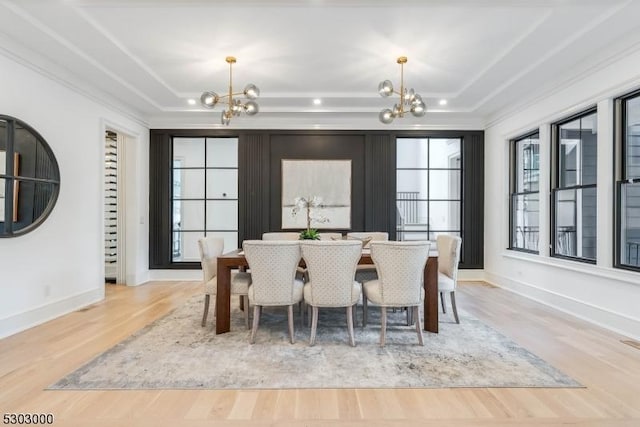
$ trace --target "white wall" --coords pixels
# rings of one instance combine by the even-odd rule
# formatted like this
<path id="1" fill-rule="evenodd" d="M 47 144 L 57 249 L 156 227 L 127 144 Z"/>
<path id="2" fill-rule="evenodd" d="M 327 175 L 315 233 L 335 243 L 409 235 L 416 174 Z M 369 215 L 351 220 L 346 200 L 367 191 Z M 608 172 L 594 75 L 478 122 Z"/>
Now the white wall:
<path id="1" fill-rule="evenodd" d="M 148 221 L 148 129 L 139 123 L 116 112 L 6 56 L 2 56 L 0 51 L 0 80 L 3 84 L 0 100 L 0 113 L 21 119 L 39 132 L 52 148 L 60 168 L 61 185 L 57 203 L 47 220 L 35 230 L 23 236 L 0 240 L 0 337 L 6 336 L 104 298 L 103 200 L 104 148 L 104 128 L 109 127 L 126 131 L 131 137 L 132 145 L 128 147 L 127 194 L 128 209 L 127 224 L 127 275 L 138 284 L 148 278 L 148 232 L 145 225 Z"/>
<path id="2" fill-rule="evenodd" d="M 613 136 L 612 125 L 613 115 L 612 98 L 640 86 L 640 52 L 636 51 L 563 88 L 507 117 L 493 123 L 486 129 L 485 199 L 485 277 L 494 284 L 509 289 L 634 338 L 640 339 L 640 273 L 633 273 L 612 268 L 614 223 L 613 214 L 614 189 L 613 184 Z M 598 221 L 597 266 L 562 260 L 548 257 L 549 233 L 549 208 L 548 204 L 550 155 L 549 123 L 598 104 Z M 541 133 L 541 201 L 540 256 L 505 250 L 508 244 L 508 179 L 509 175 L 508 140 L 540 126 Z"/>

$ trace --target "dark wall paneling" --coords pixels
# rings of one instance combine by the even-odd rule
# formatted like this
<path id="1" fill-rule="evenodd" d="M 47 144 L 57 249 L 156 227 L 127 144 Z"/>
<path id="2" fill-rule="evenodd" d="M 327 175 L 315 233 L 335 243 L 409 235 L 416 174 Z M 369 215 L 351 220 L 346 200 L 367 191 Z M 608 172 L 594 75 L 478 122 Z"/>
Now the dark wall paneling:
<path id="1" fill-rule="evenodd" d="M 395 199 L 396 177 L 395 169 L 396 165 L 396 155 L 395 144 L 389 134 L 375 134 L 367 136 L 365 148 L 365 177 L 366 210 L 364 231 L 388 231 L 390 240 L 396 240 L 396 204 Z"/>
<path id="2" fill-rule="evenodd" d="M 171 174 L 171 134 L 152 130 L 150 134 L 150 153 L 149 166 L 150 172 L 149 207 L 150 211 L 149 220 L 149 265 L 151 269 L 158 268 L 170 268 L 172 259 L 171 246 L 171 199 L 172 195 Z"/>
<path id="3" fill-rule="evenodd" d="M 269 229 L 269 207 L 270 189 L 268 184 L 269 180 L 269 140 L 264 134 L 246 134 L 239 137 L 239 163 L 238 167 L 239 181 L 239 232 L 238 241 L 253 239 L 261 239 L 262 233 Z"/>
<path id="4" fill-rule="evenodd" d="M 198 268 L 198 263 L 171 263 L 170 209 L 171 191 L 171 139 L 175 136 L 237 136 L 239 140 L 239 241 L 260 238 L 263 232 L 281 230 L 281 163 L 283 159 L 348 159 L 352 161 L 352 208 L 351 229 L 338 231 L 388 231 L 391 239 L 395 239 L 396 217 L 395 189 L 396 183 L 396 137 L 431 137 L 462 138 L 463 179 L 462 226 L 463 248 L 461 268 L 483 268 L 484 224 L 484 133 L 480 131 L 356 131 L 268 130 L 151 130 L 150 146 L 150 268 Z"/>
<path id="5" fill-rule="evenodd" d="M 301 133 L 299 134 L 272 134 L 270 138 L 270 166 L 271 170 L 270 179 L 271 194 L 270 205 L 270 229 L 264 231 L 277 231 L 281 230 L 282 177 L 281 162 L 286 159 L 317 160 L 322 159 L 329 160 L 351 160 L 352 164 L 351 189 L 351 230 L 330 230 L 344 232 L 352 230 L 364 230 L 364 203 L 365 197 L 364 154 L 365 136 L 361 134 L 341 133 L 330 134 L 322 133 L 317 134 Z"/>
<path id="6" fill-rule="evenodd" d="M 475 269 L 483 268 L 484 262 L 484 148 L 484 134 L 467 132 L 463 137 L 462 160 L 463 164 L 462 213 L 462 228 L 463 250 L 461 254 L 460 268 Z"/>

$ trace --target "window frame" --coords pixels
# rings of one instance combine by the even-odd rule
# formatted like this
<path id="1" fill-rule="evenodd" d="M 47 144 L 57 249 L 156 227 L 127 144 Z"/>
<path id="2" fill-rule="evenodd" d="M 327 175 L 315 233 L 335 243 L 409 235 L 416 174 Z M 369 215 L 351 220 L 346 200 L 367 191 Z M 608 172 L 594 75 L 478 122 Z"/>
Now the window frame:
<path id="1" fill-rule="evenodd" d="M 628 136 L 626 131 L 627 125 L 627 102 L 632 99 L 636 99 L 640 98 L 640 89 L 636 89 L 614 99 L 614 195 L 615 199 L 614 204 L 614 241 L 613 264 L 614 268 L 636 272 L 640 272 L 640 265 L 636 266 L 622 263 L 621 242 L 622 244 L 622 195 L 623 185 L 636 183 L 640 182 L 640 176 L 636 177 L 629 177 L 628 173 L 627 156 L 627 140 Z"/>
<path id="2" fill-rule="evenodd" d="M 517 144 L 536 135 L 540 141 L 540 130 L 536 129 L 509 140 L 509 204 L 509 240 L 507 249 L 532 254 L 539 254 L 539 242 L 538 245 L 538 250 L 534 250 L 520 247 L 513 245 L 514 239 L 514 230 L 515 224 L 514 219 L 515 205 L 517 196 L 524 196 L 532 194 L 538 194 L 538 203 L 540 203 L 540 181 L 538 180 L 538 191 L 517 192 Z M 539 211 L 538 222 L 538 231 L 540 224 L 540 213 Z M 538 164 L 538 172 L 540 172 L 539 163 Z"/>
<path id="3" fill-rule="evenodd" d="M 425 171 L 427 174 L 426 198 L 420 198 L 398 199 L 397 179 L 396 181 L 395 198 L 394 203 L 397 208 L 399 201 L 418 202 L 427 202 L 427 213 L 430 209 L 430 202 L 459 202 L 459 220 L 458 229 L 454 230 L 446 230 L 434 229 L 428 223 L 425 229 L 414 230 L 419 233 L 426 233 L 427 237 L 432 233 L 448 234 L 463 237 L 463 202 L 464 196 L 463 192 L 464 172 L 464 158 L 463 147 L 464 141 L 462 137 L 418 136 L 396 136 L 396 163 L 395 172 L 397 177 L 398 171 Z M 427 152 L 426 167 L 397 167 L 397 141 L 403 139 L 426 140 L 427 146 Z M 459 171 L 459 199 L 451 199 L 431 198 L 430 193 L 430 182 L 431 176 L 430 171 Z M 460 163 L 457 168 L 430 167 L 431 153 L 431 140 L 440 140 L 438 139 L 455 140 L 459 140 L 459 149 Z M 400 229 L 396 220 L 395 230 L 396 232 L 396 240 L 401 241 L 401 237 L 406 230 Z"/>
<path id="4" fill-rule="evenodd" d="M 562 125 L 585 117 L 595 113 L 597 118 L 598 111 L 595 105 L 557 121 L 551 124 L 551 139 L 550 198 L 549 202 L 550 210 L 550 231 L 549 241 L 550 257 L 563 259 L 596 265 L 597 261 L 597 244 L 598 234 L 596 225 L 596 257 L 593 259 L 582 257 L 565 255 L 556 253 L 556 199 L 558 191 L 573 190 L 582 190 L 588 188 L 593 188 L 597 190 L 597 158 L 596 161 L 596 183 L 584 185 L 578 184 L 564 187 L 560 187 L 560 145 L 559 130 Z"/>
<path id="5" fill-rule="evenodd" d="M 207 202 L 214 201 L 226 201 L 235 202 L 237 210 L 239 216 L 239 197 L 231 198 L 207 198 L 207 171 L 212 170 L 235 170 L 237 173 L 239 166 L 237 163 L 235 167 L 225 166 L 208 166 L 207 161 L 208 139 L 235 139 L 238 152 L 239 150 L 239 140 L 238 136 L 229 135 L 213 136 L 190 136 L 186 137 L 179 135 L 175 135 L 170 138 L 170 154 L 171 164 L 169 168 L 169 174 L 171 182 L 169 199 L 170 203 L 170 211 L 169 220 L 170 228 L 169 233 L 172 247 L 171 250 L 172 255 L 170 262 L 172 266 L 189 266 L 198 265 L 201 261 L 191 260 L 174 260 L 175 233 L 201 233 L 205 238 L 208 234 L 223 233 L 235 233 L 237 241 L 239 238 L 239 218 L 237 218 L 237 222 L 238 226 L 234 229 L 207 229 Z M 174 203 L 177 201 L 203 201 L 203 227 L 195 229 L 179 230 L 174 229 Z M 175 139 L 182 139 L 180 138 L 198 139 L 202 139 L 204 157 L 203 166 L 181 166 L 176 168 L 174 165 L 174 147 Z M 204 178 L 203 187 L 203 198 L 182 197 L 176 198 L 174 192 L 174 176 L 177 171 L 184 171 L 187 170 L 202 170 Z M 239 186 L 238 178 L 235 186 Z M 225 248 L 226 252 L 232 248 Z M 179 182 L 183 183 L 182 176 Z"/>

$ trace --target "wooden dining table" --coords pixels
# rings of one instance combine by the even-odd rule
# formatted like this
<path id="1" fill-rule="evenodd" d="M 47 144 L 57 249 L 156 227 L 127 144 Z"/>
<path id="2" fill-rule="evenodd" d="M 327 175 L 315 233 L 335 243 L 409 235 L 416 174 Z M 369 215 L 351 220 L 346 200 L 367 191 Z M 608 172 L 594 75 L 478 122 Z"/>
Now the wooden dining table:
<path id="1" fill-rule="evenodd" d="M 216 334 L 222 334 L 230 331 L 230 285 L 231 273 L 233 269 L 242 269 L 248 267 L 248 263 L 242 250 L 238 249 L 219 256 L 217 260 L 217 276 L 216 315 Z M 438 262 L 437 255 L 430 254 L 425 265 L 423 282 L 425 289 L 424 312 L 424 330 L 433 333 L 438 333 L 438 288 L 437 284 Z M 372 264 L 374 263 L 368 250 L 364 249 L 358 264 Z"/>

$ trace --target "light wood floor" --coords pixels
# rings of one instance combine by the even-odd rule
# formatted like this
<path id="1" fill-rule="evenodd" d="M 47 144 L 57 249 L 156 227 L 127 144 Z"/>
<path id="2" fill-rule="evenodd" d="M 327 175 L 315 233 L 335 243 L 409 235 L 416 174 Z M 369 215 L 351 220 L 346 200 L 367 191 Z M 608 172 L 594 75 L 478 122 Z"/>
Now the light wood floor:
<path id="1" fill-rule="evenodd" d="M 640 426 L 640 350 L 620 342 L 625 338 L 500 289 L 483 284 L 462 284 L 457 292 L 458 305 L 582 383 L 586 388 L 560 389 L 502 388 L 450 389 L 384 389 L 217 391 L 164 390 L 156 391 L 44 391 L 45 388 L 100 353 L 179 305 L 201 288 L 194 282 L 153 283 L 135 288 L 108 286 L 105 301 L 0 341 L 0 412 L 53 413 L 56 426 L 234 426 L 247 425 L 270 426 L 380 426 L 384 425 L 471 426 L 538 426 Z"/>

